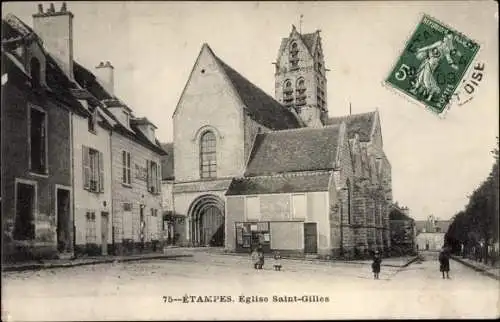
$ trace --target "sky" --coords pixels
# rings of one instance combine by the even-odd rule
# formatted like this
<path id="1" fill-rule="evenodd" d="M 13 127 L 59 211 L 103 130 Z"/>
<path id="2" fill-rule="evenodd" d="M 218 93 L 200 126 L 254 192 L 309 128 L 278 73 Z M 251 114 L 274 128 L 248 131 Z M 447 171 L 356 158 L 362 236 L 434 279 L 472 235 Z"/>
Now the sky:
<path id="1" fill-rule="evenodd" d="M 330 116 L 348 115 L 350 102 L 353 114 L 378 110 L 381 120 L 384 149 L 392 167 L 393 199 L 410 208 L 410 215 L 417 220 L 425 219 L 432 214 L 445 221 L 464 208 L 471 193 L 489 174 L 493 161 L 492 153 L 498 134 L 499 99 L 498 90 L 498 9 L 495 1 L 398 2 L 394 1 L 322 2 L 97 2 L 67 2 L 67 7 L 74 15 L 74 59 L 91 70 L 101 61 L 110 61 L 115 68 L 115 94 L 130 106 L 140 118 L 144 116 L 156 123 L 158 139 L 164 143 L 172 140 L 172 115 L 202 45 L 208 43 L 216 55 L 270 95 L 274 97 L 274 66 L 281 39 L 288 36 L 294 23 L 299 28 L 299 16 L 303 15 L 301 27 L 303 33 L 321 30 L 323 50 L 328 71 L 327 101 Z M 461 106 L 455 103 L 443 118 L 438 116 L 383 86 L 384 81 L 423 14 L 430 15 L 475 40 L 482 46 L 475 60 L 485 64 L 484 76 L 472 95 L 472 100 Z M 30 26 L 39 3 L 48 8 L 49 2 L 2 2 L 2 16 L 12 12 Z M 57 11 L 62 2 L 54 2 Z"/>

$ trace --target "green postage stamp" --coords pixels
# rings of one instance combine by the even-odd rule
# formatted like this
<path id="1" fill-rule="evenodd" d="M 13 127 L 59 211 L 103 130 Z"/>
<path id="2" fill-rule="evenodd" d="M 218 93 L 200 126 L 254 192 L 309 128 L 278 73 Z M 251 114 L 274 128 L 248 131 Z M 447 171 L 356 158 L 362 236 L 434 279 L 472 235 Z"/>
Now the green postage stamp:
<path id="1" fill-rule="evenodd" d="M 450 103 L 451 98 L 461 81 L 479 49 L 479 44 L 460 33 L 448 27 L 425 14 L 407 43 L 405 48 L 392 70 L 385 83 L 416 100 L 438 114 L 442 113 Z"/>

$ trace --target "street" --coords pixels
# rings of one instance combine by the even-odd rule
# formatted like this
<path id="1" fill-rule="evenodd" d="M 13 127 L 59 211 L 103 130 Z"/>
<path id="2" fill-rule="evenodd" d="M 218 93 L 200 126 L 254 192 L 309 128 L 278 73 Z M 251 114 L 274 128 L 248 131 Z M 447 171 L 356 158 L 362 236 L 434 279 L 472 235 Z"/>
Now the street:
<path id="1" fill-rule="evenodd" d="M 3 273 L 2 298 L 3 320 L 19 321 L 36 320 L 100 320 L 135 319 L 140 320 L 163 319 L 292 319 L 403 318 L 493 318 L 499 316 L 499 286 L 498 282 L 456 262 L 451 263 L 451 280 L 442 280 L 435 257 L 427 256 L 425 261 L 402 268 L 382 266 L 380 280 L 374 280 L 368 264 L 356 264 L 283 260 L 284 271 L 280 272 L 273 271 L 269 262 L 263 271 L 253 270 L 247 257 L 195 252 L 193 257 L 168 260 L 154 260 L 121 264 L 106 264 L 34 271 Z M 301 299 L 303 295 L 311 295 L 299 302 L 293 302 L 293 296 Z M 217 303 L 210 302 L 216 297 Z"/>

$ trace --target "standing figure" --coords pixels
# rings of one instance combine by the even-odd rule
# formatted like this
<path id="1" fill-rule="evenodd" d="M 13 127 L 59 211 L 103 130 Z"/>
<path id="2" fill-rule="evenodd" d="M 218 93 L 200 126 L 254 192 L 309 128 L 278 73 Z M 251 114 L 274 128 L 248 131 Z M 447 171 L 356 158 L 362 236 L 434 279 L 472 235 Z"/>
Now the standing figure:
<path id="1" fill-rule="evenodd" d="M 264 253 L 261 246 L 259 244 L 258 251 L 258 269 L 262 269 L 264 264 Z"/>
<path id="2" fill-rule="evenodd" d="M 378 251 L 375 251 L 372 266 L 372 270 L 374 274 L 374 279 L 379 279 L 379 275 L 381 266 L 381 262 L 382 260 L 380 255 Z"/>
<path id="3" fill-rule="evenodd" d="M 282 266 L 281 263 L 281 256 L 279 252 L 277 251 L 276 251 L 273 256 L 274 262 L 273 261 L 274 270 L 279 271 L 280 271 Z"/>
<path id="4" fill-rule="evenodd" d="M 264 255 L 261 246 L 259 246 L 253 250 L 251 254 L 251 259 L 255 269 L 262 269 L 264 262 Z"/>
<path id="5" fill-rule="evenodd" d="M 449 279 L 449 272 L 450 268 L 449 259 L 449 255 L 448 251 L 444 246 L 439 255 L 440 269 L 440 270 L 442 273 L 442 278 L 445 279 L 445 274 L 446 276 L 446 278 Z"/>
<path id="6" fill-rule="evenodd" d="M 259 256 L 257 248 L 254 248 L 251 254 L 251 260 L 253 264 L 254 268 L 254 269 L 258 269 L 259 263 Z"/>

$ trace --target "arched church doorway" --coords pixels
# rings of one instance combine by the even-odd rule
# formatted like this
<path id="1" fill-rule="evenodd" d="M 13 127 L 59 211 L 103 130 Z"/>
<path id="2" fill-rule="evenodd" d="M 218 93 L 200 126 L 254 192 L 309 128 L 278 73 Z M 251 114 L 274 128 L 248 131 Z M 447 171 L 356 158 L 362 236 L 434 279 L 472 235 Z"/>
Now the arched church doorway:
<path id="1" fill-rule="evenodd" d="M 224 246 L 225 230 L 224 203 L 219 197 L 212 195 L 203 195 L 194 200 L 189 209 L 190 227 L 190 238 L 194 246 L 203 246 L 220 247 Z"/>

